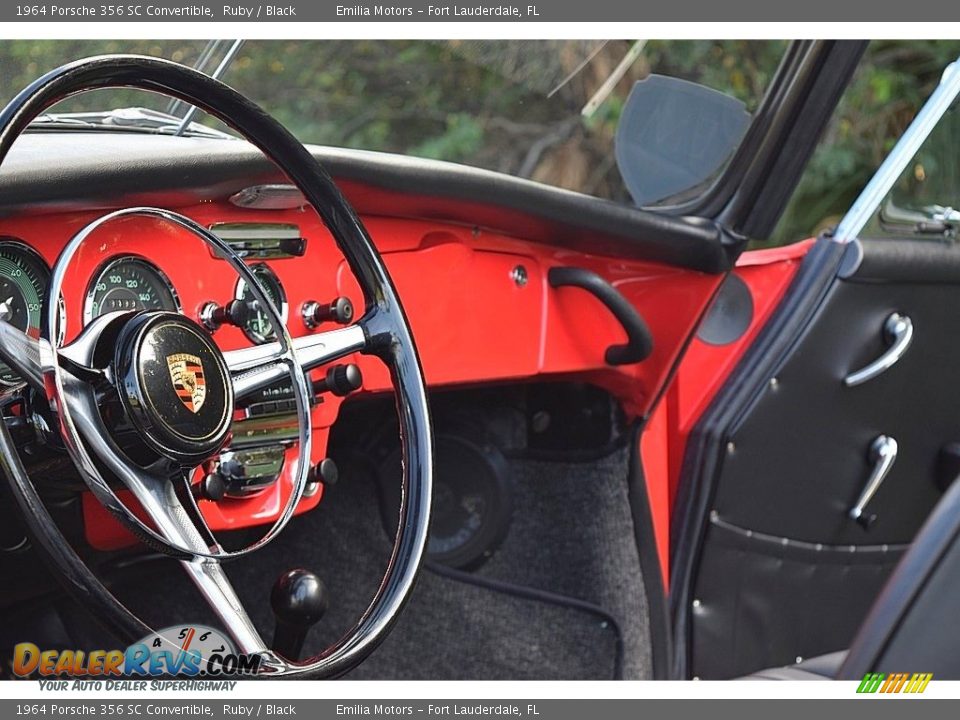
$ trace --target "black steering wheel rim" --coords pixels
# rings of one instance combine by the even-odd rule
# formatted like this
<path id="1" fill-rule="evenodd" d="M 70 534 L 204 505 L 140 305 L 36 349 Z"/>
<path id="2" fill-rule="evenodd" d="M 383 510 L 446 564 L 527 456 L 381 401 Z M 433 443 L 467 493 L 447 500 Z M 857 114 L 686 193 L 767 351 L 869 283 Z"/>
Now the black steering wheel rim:
<path id="1" fill-rule="evenodd" d="M 358 215 L 322 166 L 292 134 L 254 103 L 226 85 L 190 68 L 158 58 L 119 55 L 97 57 L 70 63 L 45 75 L 20 92 L 0 114 L 0 166 L 14 143 L 34 118 L 56 103 L 77 94 L 95 89 L 125 87 L 157 92 L 193 104 L 225 123 L 272 160 L 299 190 L 327 226 L 362 289 L 365 309 L 360 321 L 367 339 L 366 352 L 380 357 L 389 367 L 396 395 L 404 457 L 399 528 L 384 580 L 364 615 L 340 641 L 317 656 L 301 663 L 287 661 L 271 677 L 336 677 L 360 663 L 387 635 L 412 590 L 424 553 L 430 513 L 433 440 L 422 370 L 410 329 L 390 276 Z M 32 535 L 72 594 L 96 612 L 109 614 L 109 625 L 132 641 L 143 635 L 146 626 L 116 600 L 67 545 L 43 505 L 18 456 L 8 432 L 0 426 L 0 449 L 4 456 L 2 466 Z"/>

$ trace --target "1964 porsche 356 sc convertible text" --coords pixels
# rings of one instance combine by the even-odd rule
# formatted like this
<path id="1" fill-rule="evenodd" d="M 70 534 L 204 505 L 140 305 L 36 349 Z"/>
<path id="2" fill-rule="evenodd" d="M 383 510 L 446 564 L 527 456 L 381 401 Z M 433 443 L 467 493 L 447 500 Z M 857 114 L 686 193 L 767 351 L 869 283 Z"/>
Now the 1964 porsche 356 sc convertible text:
<path id="1" fill-rule="evenodd" d="M 864 42 L 797 41 L 785 46 L 754 106 L 686 80 L 653 73 L 636 81 L 623 103 L 607 170 L 622 179 L 623 197 L 604 199 L 497 172 L 403 155 L 305 145 L 248 97 L 200 71 L 156 56 L 104 55 L 67 64 L 34 80 L 0 114 L 0 452 L 5 480 L 0 498 L 0 676 L 212 674 L 304 678 L 621 678 L 862 677 L 865 672 L 914 669 L 960 678 L 960 651 L 948 623 L 960 577 L 960 491 L 950 485 L 960 469 L 960 389 L 952 376 L 960 271 L 949 147 L 960 75 L 950 68 L 890 156 L 839 225 L 816 238 L 770 249 L 745 250 L 771 234 L 865 52 Z M 104 88 L 133 88 L 171 96 L 178 111 L 55 112 L 55 103 Z M 638 43 L 614 72 L 612 86 L 644 50 Z M 195 122 L 197 107 L 230 131 Z"/>

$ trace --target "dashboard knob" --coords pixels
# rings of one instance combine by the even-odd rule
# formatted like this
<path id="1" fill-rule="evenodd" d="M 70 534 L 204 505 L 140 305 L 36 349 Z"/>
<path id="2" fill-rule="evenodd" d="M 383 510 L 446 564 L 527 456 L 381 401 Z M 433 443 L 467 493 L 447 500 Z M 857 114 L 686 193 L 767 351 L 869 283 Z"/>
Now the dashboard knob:
<path id="1" fill-rule="evenodd" d="M 330 458 L 325 458 L 318 463 L 310 470 L 304 494 L 306 498 L 313 497 L 320 489 L 321 485 L 328 489 L 337 483 L 339 476 L 339 470 L 334 460 Z"/>
<path id="2" fill-rule="evenodd" d="M 233 300 L 222 306 L 212 301 L 205 304 L 200 311 L 200 321 L 209 331 L 215 331 L 224 324 L 228 324 L 243 328 L 259 310 L 259 303 L 255 300 Z"/>
<path id="3" fill-rule="evenodd" d="M 311 300 L 304 303 L 302 310 L 303 319 L 308 328 L 314 328 L 325 322 L 330 321 L 340 324 L 347 324 L 351 322 L 354 316 L 354 308 L 349 298 L 341 296 L 326 304 Z"/>
<path id="4" fill-rule="evenodd" d="M 314 383 L 315 394 L 319 395 L 325 392 L 329 392 L 338 397 L 345 397 L 362 386 L 362 374 L 359 367 L 353 363 L 341 364 L 332 366 L 328 369 L 324 378 L 318 382 Z"/>
<path id="5" fill-rule="evenodd" d="M 327 486 L 332 486 L 337 483 L 339 476 L 339 470 L 334 460 L 330 458 L 325 458 L 318 463 L 312 470 L 310 476 L 310 481 L 321 483 Z"/>
<path id="6" fill-rule="evenodd" d="M 218 472 L 212 472 L 205 475 L 200 482 L 194 489 L 194 494 L 200 499 L 218 502 L 224 498 L 226 490 L 226 486 L 224 481 Z"/>

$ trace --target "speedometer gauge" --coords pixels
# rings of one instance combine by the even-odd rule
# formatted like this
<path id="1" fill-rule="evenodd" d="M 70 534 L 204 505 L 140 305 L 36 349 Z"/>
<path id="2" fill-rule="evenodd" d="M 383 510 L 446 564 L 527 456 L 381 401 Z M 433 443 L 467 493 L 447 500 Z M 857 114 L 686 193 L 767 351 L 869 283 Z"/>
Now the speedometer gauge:
<path id="1" fill-rule="evenodd" d="M 0 245 L 0 319 L 35 338 L 40 336 L 41 314 L 50 277 L 50 272 L 43 260 L 35 251 L 18 242 L 2 241 Z M 7 385 L 17 385 L 20 381 L 19 376 L 6 364 L 0 362 L 0 383 Z"/>
<path id="2" fill-rule="evenodd" d="M 148 310 L 179 311 L 179 302 L 173 286 L 160 269 L 140 257 L 124 256 L 112 260 L 105 265 L 88 289 L 84 310 L 84 321 L 87 322 L 106 313 Z"/>

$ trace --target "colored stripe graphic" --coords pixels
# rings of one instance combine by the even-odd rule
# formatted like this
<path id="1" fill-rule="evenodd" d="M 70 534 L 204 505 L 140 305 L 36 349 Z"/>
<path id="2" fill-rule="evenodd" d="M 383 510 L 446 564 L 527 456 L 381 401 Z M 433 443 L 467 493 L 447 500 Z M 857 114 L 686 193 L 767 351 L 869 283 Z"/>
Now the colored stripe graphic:
<path id="1" fill-rule="evenodd" d="M 881 683 L 884 679 L 885 675 L 881 673 L 867 673 L 864 677 L 860 685 L 857 690 L 857 693 L 874 693 L 878 691 Z"/>
<path id="2" fill-rule="evenodd" d="M 856 691 L 857 693 L 866 694 L 878 693 L 887 694 L 907 693 L 914 694 L 923 693 L 933 677 L 933 673 L 893 673 L 888 675 L 883 673 L 866 673 Z"/>
<path id="3" fill-rule="evenodd" d="M 923 693 L 932 678 L 932 673 L 915 673 L 912 677 L 909 685 L 905 692 L 914 693 Z"/>

